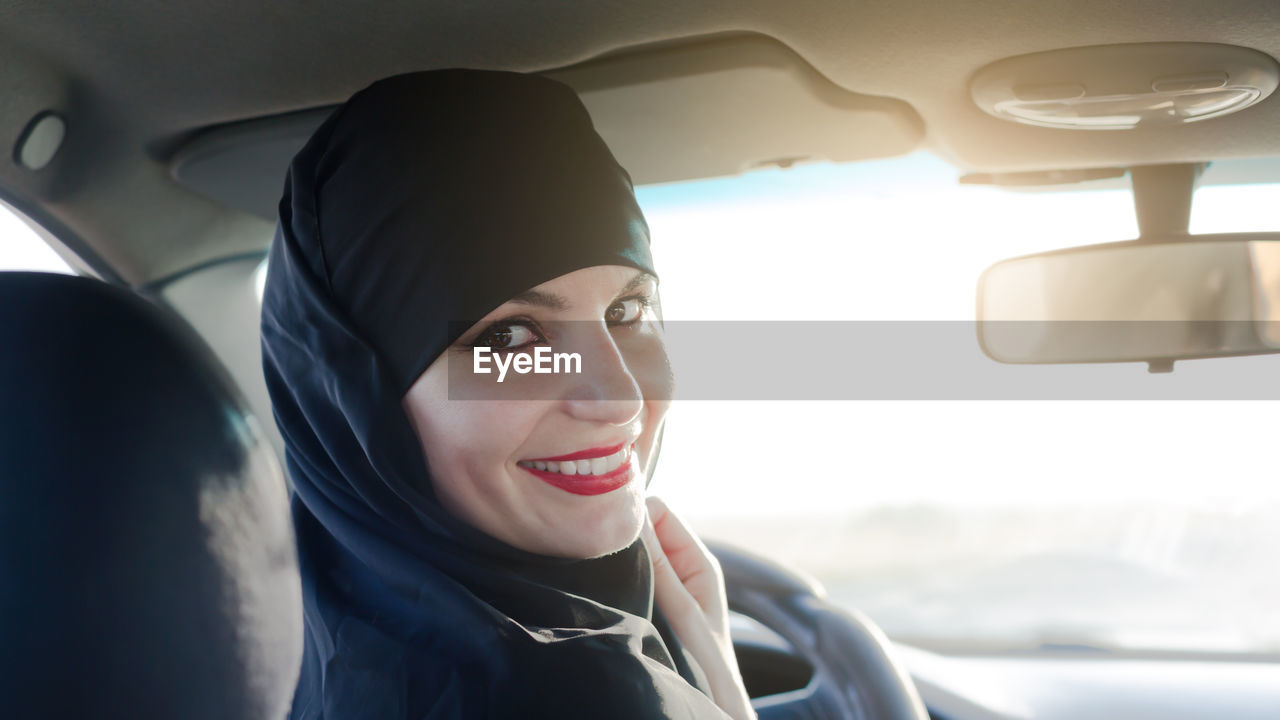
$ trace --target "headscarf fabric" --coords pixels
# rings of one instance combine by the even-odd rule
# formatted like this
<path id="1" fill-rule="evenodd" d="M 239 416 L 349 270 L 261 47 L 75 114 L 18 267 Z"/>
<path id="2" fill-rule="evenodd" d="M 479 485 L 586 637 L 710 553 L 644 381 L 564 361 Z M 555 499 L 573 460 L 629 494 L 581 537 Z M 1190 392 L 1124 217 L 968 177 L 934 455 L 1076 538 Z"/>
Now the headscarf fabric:
<path id="1" fill-rule="evenodd" d="M 466 326 L 520 292 L 579 268 L 619 264 L 654 274 L 646 226 L 628 177 L 594 130 L 586 110 L 571 89 L 543 77 L 493 71 L 445 70 L 405 74 L 382 80 L 359 92 L 327 119 L 289 166 L 261 309 L 263 362 L 276 420 L 284 438 L 303 582 L 306 631 L 303 666 L 290 717 L 297 719 L 506 718 L 723 718 L 709 697 L 705 678 L 654 607 L 651 565 L 642 542 L 605 557 L 581 560 L 541 556 L 507 545 L 447 513 L 434 495 L 424 452 L 400 401 L 411 384 Z"/>

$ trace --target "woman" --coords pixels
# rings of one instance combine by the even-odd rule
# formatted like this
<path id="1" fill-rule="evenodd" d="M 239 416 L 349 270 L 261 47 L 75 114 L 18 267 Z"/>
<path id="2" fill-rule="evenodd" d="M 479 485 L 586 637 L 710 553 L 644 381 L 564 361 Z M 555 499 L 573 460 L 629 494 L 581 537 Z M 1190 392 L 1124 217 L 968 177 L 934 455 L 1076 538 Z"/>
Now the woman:
<path id="1" fill-rule="evenodd" d="M 661 340 L 647 230 L 627 177 L 602 142 L 572 90 L 544 78 L 509 73 L 451 70 L 406 74 L 381 81 L 358 93 L 325 122 L 291 163 L 270 260 L 262 317 L 264 369 L 286 447 L 303 578 L 307 638 L 293 718 L 752 717 L 728 639 L 723 582 L 706 549 L 657 501 L 643 499 L 669 399 L 670 376 Z M 477 356 L 509 361 L 512 353 L 539 347 L 579 355 L 581 373 L 493 375 L 474 372 Z"/>

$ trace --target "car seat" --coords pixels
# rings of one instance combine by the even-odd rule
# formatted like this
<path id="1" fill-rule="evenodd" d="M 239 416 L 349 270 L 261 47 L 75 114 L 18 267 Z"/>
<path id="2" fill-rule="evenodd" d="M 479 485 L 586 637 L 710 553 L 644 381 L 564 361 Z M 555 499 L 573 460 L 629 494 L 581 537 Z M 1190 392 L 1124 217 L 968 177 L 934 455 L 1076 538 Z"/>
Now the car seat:
<path id="1" fill-rule="evenodd" d="M 41 273 L 0 273 L 0 714 L 7 718 L 282 718 L 289 708 L 300 662 L 303 630 L 300 583 L 284 482 L 275 457 L 210 351 L 176 315 L 125 290 L 91 279 Z"/>

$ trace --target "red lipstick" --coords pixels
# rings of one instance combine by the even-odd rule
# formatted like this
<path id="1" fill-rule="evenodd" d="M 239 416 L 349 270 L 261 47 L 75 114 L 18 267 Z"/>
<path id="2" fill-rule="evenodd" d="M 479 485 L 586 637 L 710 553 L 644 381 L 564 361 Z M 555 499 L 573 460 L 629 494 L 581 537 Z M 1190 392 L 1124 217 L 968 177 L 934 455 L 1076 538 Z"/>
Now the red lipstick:
<path id="1" fill-rule="evenodd" d="M 527 462 L 534 462 L 538 461 L 551 462 L 570 461 L 584 459 L 591 459 L 599 457 L 606 457 L 619 451 L 627 444 L 624 442 L 610 447 L 601 447 L 588 449 L 564 455 L 550 457 L 529 459 Z"/>
<path id="2" fill-rule="evenodd" d="M 634 445 L 630 448 L 625 460 L 615 469 L 599 475 L 587 474 L 568 474 L 538 469 L 527 464 L 534 462 L 566 462 L 607 457 L 621 451 L 627 445 L 625 443 L 609 448 L 597 448 L 558 457 L 518 462 L 519 467 L 541 480 L 559 489 L 578 495 L 591 496 L 604 494 L 618 489 L 628 484 L 633 476 L 632 460 L 634 455 Z"/>
<path id="3" fill-rule="evenodd" d="M 615 470 L 604 475 L 576 475 L 572 476 L 521 466 L 525 470 L 542 480 L 558 488 L 574 494 L 591 496 L 607 493 L 625 486 L 630 481 L 631 462 L 629 459 Z"/>

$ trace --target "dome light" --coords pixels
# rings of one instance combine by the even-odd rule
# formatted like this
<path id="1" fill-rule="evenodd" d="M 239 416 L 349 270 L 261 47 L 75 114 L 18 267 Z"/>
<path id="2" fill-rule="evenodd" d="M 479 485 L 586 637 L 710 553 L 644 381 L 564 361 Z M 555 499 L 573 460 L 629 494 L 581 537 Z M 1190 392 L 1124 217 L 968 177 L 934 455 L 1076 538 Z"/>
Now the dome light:
<path id="1" fill-rule="evenodd" d="M 1280 66 L 1267 54 L 1234 46 L 1198 43 L 1151 43 L 1073 48 L 1019 56 L 999 61 L 980 70 L 971 81 L 972 99 L 985 111 L 1002 119 L 1044 127 L 1083 130 L 1109 130 L 1175 125 L 1201 121 L 1243 110 L 1269 96 L 1280 81 Z"/>
<path id="2" fill-rule="evenodd" d="M 34 116 L 21 133 L 14 149 L 14 159 L 20 165 L 30 170 L 39 170 L 49 164 L 61 146 L 65 135 L 66 124 L 62 117 L 52 111 L 44 111 Z"/>

